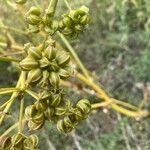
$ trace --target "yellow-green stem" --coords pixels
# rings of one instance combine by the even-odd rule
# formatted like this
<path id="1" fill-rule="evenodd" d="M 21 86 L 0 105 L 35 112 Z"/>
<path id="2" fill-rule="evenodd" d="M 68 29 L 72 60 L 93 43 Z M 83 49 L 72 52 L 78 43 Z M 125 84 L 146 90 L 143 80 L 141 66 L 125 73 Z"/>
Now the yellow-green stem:
<path id="1" fill-rule="evenodd" d="M 18 122 L 16 123 L 7 129 L 0 137 L 0 139 L 5 136 L 7 135 L 18 126 Z"/>
<path id="2" fill-rule="evenodd" d="M 77 79 L 78 78 L 91 87 L 97 92 L 99 98 L 100 98 L 109 103 L 110 103 L 111 108 L 112 108 L 118 112 L 128 116 L 131 117 L 141 117 L 145 116 L 150 115 L 150 113 L 146 110 L 142 110 L 132 111 L 124 108 L 116 104 L 116 102 L 106 94 L 106 92 L 95 83 L 91 80 L 86 79 L 84 76 L 78 73 L 77 75 Z"/>
<path id="3" fill-rule="evenodd" d="M 69 4 L 67 0 L 64 0 L 64 1 L 66 5 L 70 12 L 72 10 L 70 5 Z"/>
<path id="4" fill-rule="evenodd" d="M 20 62 L 20 59 L 9 57 L 0 57 L 0 61 L 9 62 Z"/>
<path id="5" fill-rule="evenodd" d="M 0 106 L 0 110 L 3 108 L 13 100 L 11 99 L 8 100 L 3 104 Z"/>
<path id="6" fill-rule="evenodd" d="M 10 132 L 18 127 L 19 122 L 16 123 L 7 129 L 0 137 L 0 139 L 5 136 L 9 134 Z M 24 125 L 26 122 L 25 118 L 24 120 L 23 118 L 22 124 Z"/>
<path id="7" fill-rule="evenodd" d="M 18 88 L 0 88 L 0 95 L 9 93 L 16 92 L 17 92 L 21 90 Z"/>
<path id="8" fill-rule="evenodd" d="M 22 125 L 23 118 L 24 106 L 24 96 L 21 100 L 20 105 L 20 111 L 19 120 L 19 124 L 18 128 L 20 133 L 22 133 L 23 130 Z"/>
<path id="9" fill-rule="evenodd" d="M 25 92 L 29 94 L 31 96 L 37 100 L 39 100 L 39 99 L 38 95 L 34 92 L 28 89 L 26 89 Z"/>
<path id="10" fill-rule="evenodd" d="M 96 108 L 109 106 L 111 103 L 112 102 L 99 102 L 101 103 L 96 103 L 92 104 L 92 109 L 96 109 Z"/>
<path id="11" fill-rule="evenodd" d="M 0 121 L 0 125 L 1 125 L 5 117 L 5 114 L 7 114 L 16 97 L 18 96 L 20 92 L 14 92 L 11 97 L 8 101 L 10 101 L 6 106 L 4 110 L 3 109 L 4 115 L 1 116 Z M 21 74 L 17 83 L 16 88 L 19 88 L 23 78 L 24 78 L 25 74 L 24 72 L 21 72 Z"/>

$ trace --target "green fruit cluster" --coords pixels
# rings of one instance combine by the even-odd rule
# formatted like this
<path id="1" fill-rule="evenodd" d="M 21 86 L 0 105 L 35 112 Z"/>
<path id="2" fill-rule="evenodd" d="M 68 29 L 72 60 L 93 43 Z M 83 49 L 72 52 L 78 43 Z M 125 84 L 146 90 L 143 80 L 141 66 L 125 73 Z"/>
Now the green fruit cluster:
<path id="1" fill-rule="evenodd" d="M 20 68 L 23 70 L 28 72 L 28 76 L 27 77 L 28 83 L 38 83 L 42 85 L 49 85 L 55 88 L 58 88 L 60 80 L 61 79 L 66 79 L 70 77 L 72 73 L 72 69 L 69 63 L 70 61 L 70 57 L 69 53 L 66 52 L 61 50 L 56 49 L 55 44 L 55 42 L 51 40 L 47 40 L 44 45 L 44 46 L 39 47 L 35 47 L 29 44 L 25 45 L 25 50 L 27 54 L 26 58 L 23 59 L 20 63 Z"/>
<path id="2" fill-rule="evenodd" d="M 32 6 L 34 7 L 31 7 L 29 11 L 25 14 L 25 19 L 28 24 L 29 24 L 29 31 L 33 33 L 36 33 L 40 31 L 41 30 L 43 30 L 51 35 L 55 33 L 58 29 L 58 21 L 54 20 L 53 21 L 52 15 L 51 13 L 45 12 L 43 16 L 41 11 L 38 7 Z"/>
<path id="3" fill-rule="evenodd" d="M 63 34 L 67 36 L 75 37 L 79 35 L 78 34 L 82 33 L 86 28 L 90 20 L 89 13 L 89 9 L 87 7 L 83 6 L 77 9 L 73 10 L 70 11 L 70 12 L 63 15 L 63 19 L 59 22 L 59 31 Z"/>
<path id="4" fill-rule="evenodd" d="M 12 136 L 7 136 L 3 137 L 0 141 L 0 150 L 37 150 L 38 142 L 38 137 L 35 135 L 34 134 L 29 136 L 30 137 L 27 137 L 21 133 L 18 133 Z"/>
<path id="5" fill-rule="evenodd" d="M 38 7 L 32 6 L 34 7 L 31 7 L 29 11 L 25 14 L 25 19 L 26 21 L 29 25 L 29 31 L 33 33 L 35 33 L 39 32 L 39 27 L 42 21 L 41 15 L 41 11 Z"/>
<path id="6" fill-rule="evenodd" d="M 59 131 L 63 133 L 67 133 L 71 131 L 83 120 L 87 118 L 89 113 L 91 109 L 91 105 L 89 101 L 85 99 L 80 100 L 75 106 L 75 107 L 72 105 L 70 100 L 66 99 L 62 91 L 58 90 L 54 92 L 43 92 L 39 94 L 39 100 L 34 103 L 34 104 L 27 107 L 26 106 L 25 113 L 25 117 L 28 121 L 28 126 L 30 130 L 37 130 L 43 127 L 44 124 L 46 120 L 51 121 L 52 121 L 57 124 L 57 127 Z"/>
<path id="7" fill-rule="evenodd" d="M 62 117 L 60 117 L 64 119 L 59 119 L 57 123 L 57 128 L 60 132 L 65 133 L 71 132 L 72 130 L 73 129 L 83 120 L 87 118 L 91 110 L 91 105 L 89 101 L 85 99 L 81 99 L 83 100 L 79 100 L 76 105 L 75 107 L 71 107 L 68 114 Z"/>
<path id="8" fill-rule="evenodd" d="M 40 31 L 40 30 L 44 30 L 47 33 L 51 35 L 55 33 L 56 31 L 60 31 L 63 34 L 67 36 L 74 37 L 78 36 L 81 33 L 85 30 L 90 20 L 89 14 L 89 10 L 87 7 L 83 6 L 77 9 L 73 10 L 72 10 L 68 13 L 64 14 L 62 20 L 58 21 L 54 19 L 53 14 L 47 12 L 46 11 L 42 17 L 42 13 L 39 8 L 38 8 L 34 6 L 30 8 L 30 10 L 26 13 L 25 18 L 26 22 L 29 24 L 29 28 L 30 32 L 36 33 Z"/>
<path id="9" fill-rule="evenodd" d="M 63 104 L 65 100 L 64 99 L 64 95 L 61 90 L 54 90 L 53 92 L 51 91 L 47 91 L 41 92 L 38 94 L 38 98 L 39 98 L 33 105 L 29 105 L 25 110 L 25 117 L 28 121 L 28 126 L 30 130 L 37 130 L 43 127 L 44 124 L 46 120 L 49 120 L 55 122 L 57 121 L 58 117 L 55 112 L 56 107 L 57 107 Z"/>

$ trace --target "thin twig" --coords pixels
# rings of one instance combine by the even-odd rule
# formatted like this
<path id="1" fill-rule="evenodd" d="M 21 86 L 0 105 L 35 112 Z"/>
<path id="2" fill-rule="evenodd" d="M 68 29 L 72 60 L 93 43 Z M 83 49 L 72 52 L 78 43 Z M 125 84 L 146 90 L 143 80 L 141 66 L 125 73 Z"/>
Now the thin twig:
<path id="1" fill-rule="evenodd" d="M 80 142 L 79 142 L 77 137 L 75 131 L 72 131 L 71 135 L 73 139 L 75 145 L 77 149 L 78 150 L 82 150 L 82 148 Z"/>
<path id="2" fill-rule="evenodd" d="M 67 0 L 64 0 L 64 1 L 66 5 L 70 12 L 72 10 L 70 5 L 69 4 Z"/>
<path id="3" fill-rule="evenodd" d="M 118 119 L 121 124 L 121 128 L 124 139 L 126 146 L 127 150 L 132 150 L 132 148 L 131 148 L 129 140 L 125 129 L 125 126 L 122 120 L 121 115 L 117 113 L 117 115 Z"/>

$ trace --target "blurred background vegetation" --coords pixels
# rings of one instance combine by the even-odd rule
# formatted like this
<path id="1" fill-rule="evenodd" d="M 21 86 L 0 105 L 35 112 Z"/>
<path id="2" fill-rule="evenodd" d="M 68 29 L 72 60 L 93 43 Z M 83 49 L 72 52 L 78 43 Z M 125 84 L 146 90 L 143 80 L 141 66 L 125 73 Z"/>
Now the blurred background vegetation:
<path id="1" fill-rule="evenodd" d="M 78 6 L 85 5 L 90 8 L 91 18 L 91 22 L 86 32 L 77 39 L 75 40 L 69 40 L 76 50 L 76 51 L 87 68 L 95 74 L 98 82 L 102 85 L 111 96 L 126 102 L 137 105 L 143 101 L 145 102 L 144 107 L 148 108 L 150 101 L 150 0 L 80 0 L 76 1 L 68 0 L 72 8 L 77 8 Z M 90 117 L 71 133 L 67 135 L 60 134 L 52 123 L 47 122 L 44 128 L 37 133 L 40 137 L 40 150 L 150 150 L 150 132 L 149 128 L 150 120 L 149 118 L 139 119 L 128 118 L 117 113 L 107 108 L 103 108 L 93 112 Z M 15 83 L 17 79 L 17 73 L 15 69 L 7 63 L 0 63 L 0 87 L 6 87 Z M 19 19 L 15 18 L 18 14 L 9 9 L 9 6 L 5 6 L 3 0 L 0 0 L 0 19 L 4 20 L 5 24 L 19 28 L 23 28 L 19 26 Z M 71 99 L 75 101 L 79 98 L 87 97 L 93 101 L 100 101 L 93 96 L 83 94 L 82 88 L 75 93 L 73 89 L 66 90 Z M 8 127 L 9 122 L 16 122 L 18 118 L 17 112 L 18 112 L 19 105 L 16 100 L 14 108 L 12 108 L 15 113 L 5 121 L 4 126 L 0 128 L 0 134 Z M 12 34 L 19 43 L 24 43 L 28 40 L 23 36 L 12 32 Z M 61 12 L 67 11 L 66 7 L 61 0 L 58 6 L 58 18 Z M 4 34 L 1 28 L 0 29 L 0 34 Z M 32 0 L 29 5 L 34 5 Z M 76 84 L 77 80 L 71 79 Z M 1 103 L 5 97 L 1 97 Z M 42 4 L 44 1 L 37 1 Z M 7 15 L 9 19 L 5 19 Z M 38 36 L 36 40 L 40 40 Z M 27 99 L 28 103 L 31 99 Z"/>

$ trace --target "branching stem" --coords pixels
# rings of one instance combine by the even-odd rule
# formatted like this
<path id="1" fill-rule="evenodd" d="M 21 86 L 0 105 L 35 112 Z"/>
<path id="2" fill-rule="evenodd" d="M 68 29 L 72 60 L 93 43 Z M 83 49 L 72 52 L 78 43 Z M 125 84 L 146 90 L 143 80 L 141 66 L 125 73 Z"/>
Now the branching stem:
<path id="1" fill-rule="evenodd" d="M 0 118 L 0 125 L 1 125 L 5 117 L 5 114 L 7 114 L 16 97 L 21 93 L 19 92 L 14 92 L 9 100 L 8 99 L 9 102 L 6 106 L 3 112 L 4 112 L 4 116 L 3 114 Z M 21 84 L 22 80 L 24 80 L 23 77 L 24 79 L 26 75 L 25 72 L 21 72 L 21 74 L 17 83 L 16 88 L 19 88 Z"/>

